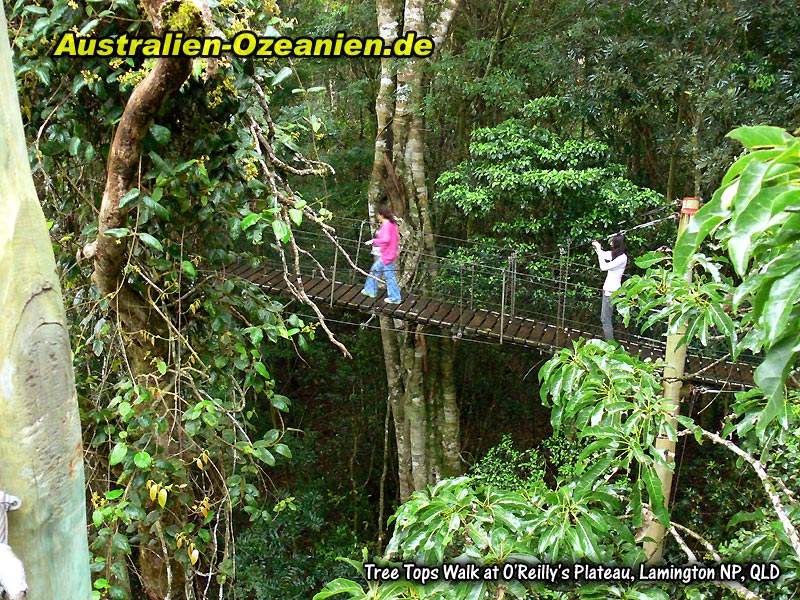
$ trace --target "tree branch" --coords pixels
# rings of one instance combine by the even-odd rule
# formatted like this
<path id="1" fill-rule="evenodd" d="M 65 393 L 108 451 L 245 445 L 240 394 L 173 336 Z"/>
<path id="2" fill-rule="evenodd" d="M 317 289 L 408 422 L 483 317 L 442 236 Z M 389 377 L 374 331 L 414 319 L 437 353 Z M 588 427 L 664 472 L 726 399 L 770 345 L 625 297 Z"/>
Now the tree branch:
<path id="1" fill-rule="evenodd" d="M 766 471 L 761 462 L 729 440 L 724 439 L 718 435 L 706 430 L 700 428 L 702 435 L 718 444 L 723 445 L 750 464 L 759 478 L 791 544 L 798 558 L 800 558 L 800 538 L 796 529 L 789 518 L 781 500 L 772 483 L 772 478 Z"/>

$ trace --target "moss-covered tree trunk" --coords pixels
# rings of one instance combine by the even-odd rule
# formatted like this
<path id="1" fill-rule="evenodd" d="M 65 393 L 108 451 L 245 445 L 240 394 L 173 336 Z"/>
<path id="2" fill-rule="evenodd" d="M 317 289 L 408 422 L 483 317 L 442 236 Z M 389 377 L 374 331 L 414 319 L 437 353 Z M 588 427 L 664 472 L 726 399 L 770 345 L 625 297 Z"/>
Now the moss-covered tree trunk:
<path id="1" fill-rule="evenodd" d="M 129 209 L 121 206 L 122 197 L 136 186 L 140 174 L 143 140 L 165 101 L 177 92 L 191 73 L 192 59 L 185 56 L 159 58 L 144 79 L 137 84 L 126 104 L 109 151 L 105 185 L 98 221 L 98 238 L 83 249 L 84 256 L 94 262 L 92 280 L 116 317 L 125 346 L 126 359 L 137 382 L 143 387 L 160 390 L 152 399 L 164 425 L 156 436 L 156 455 L 182 457 L 185 452 L 181 422 L 177 419 L 179 396 L 174 390 L 174 378 L 156 373 L 153 364 L 168 357 L 168 349 L 163 341 L 169 337 L 170 325 L 156 307 L 128 284 L 124 273 L 129 251 L 127 239 L 104 235 L 109 230 L 129 227 Z M 179 508 L 162 514 L 156 522 L 140 526 L 138 571 L 144 593 L 149 600 L 190 600 L 194 598 L 193 583 L 183 567 L 170 554 L 162 531 L 178 525 L 185 516 Z M 187 35 L 207 34 L 213 26 L 207 4 L 202 0 L 182 0 L 172 3 L 162 0 L 144 0 L 143 4 L 156 35 L 179 28 Z M 180 6 L 185 19 L 179 24 L 164 22 L 165 14 L 176 14 Z"/>
<path id="2" fill-rule="evenodd" d="M 0 10 L 0 216 L 0 399 L 0 490 L 21 498 L 22 508 L 9 514 L 9 543 L 26 568 L 29 600 L 75 599 L 87 600 L 91 597 L 81 430 L 64 309 L 50 238 L 31 175 L 16 90 L 5 16 Z"/>
<path id="3" fill-rule="evenodd" d="M 391 318 L 381 317 L 385 365 L 396 434 L 401 499 L 407 499 L 413 491 L 460 471 L 458 414 L 452 368 L 454 347 L 450 340 L 425 337 L 423 326 L 415 326 L 400 334 L 395 333 Z M 377 129 L 373 167 L 369 189 L 369 203 L 373 208 L 385 196 L 395 213 L 403 218 L 409 229 L 399 261 L 399 279 L 402 287 L 424 293 L 436 274 L 428 269 L 419 269 L 422 258 L 435 256 L 431 211 L 424 154 L 425 130 L 422 108 L 425 91 L 425 71 L 427 60 L 405 59 L 401 61 L 385 60 L 381 64 L 380 87 L 376 101 Z M 402 32 L 415 31 L 419 35 L 430 35 L 439 46 L 446 36 L 460 2 L 456 0 L 431 1 L 425 0 L 377 0 L 378 28 L 383 39 L 394 41 Z"/>

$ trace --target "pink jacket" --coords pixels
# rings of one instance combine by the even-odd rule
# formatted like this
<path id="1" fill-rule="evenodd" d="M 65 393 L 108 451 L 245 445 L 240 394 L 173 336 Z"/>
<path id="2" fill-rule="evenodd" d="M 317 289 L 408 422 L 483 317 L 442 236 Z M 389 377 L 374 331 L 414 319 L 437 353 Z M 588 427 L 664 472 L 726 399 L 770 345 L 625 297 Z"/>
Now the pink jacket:
<path id="1" fill-rule="evenodd" d="M 399 241 L 399 235 L 397 225 L 386 219 L 381 226 L 376 236 L 373 240 L 373 245 L 380 248 L 381 256 L 381 261 L 385 266 L 395 261 L 398 255 Z"/>

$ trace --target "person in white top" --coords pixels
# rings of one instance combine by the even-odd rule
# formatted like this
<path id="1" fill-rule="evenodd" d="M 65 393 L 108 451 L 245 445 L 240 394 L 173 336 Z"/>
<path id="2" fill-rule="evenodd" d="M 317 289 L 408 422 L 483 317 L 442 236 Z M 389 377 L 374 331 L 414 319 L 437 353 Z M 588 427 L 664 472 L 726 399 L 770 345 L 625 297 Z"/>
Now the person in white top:
<path id="1" fill-rule="evenodd" d="M 596 252 L 600 269 L 607 273 L 602 292 L 601 321 L 606 342 L 614 340 L 612 317 L 611 295 L 620 288 L 623 274 L 627 264 L 628 258 L 626 251 L 626 244 L 623 235 L 616 235 L 611 238 L 610 245 L 611 249 L 607 251 L 603 250 L 599 241 L 593 241 L 592 245 Z"/>

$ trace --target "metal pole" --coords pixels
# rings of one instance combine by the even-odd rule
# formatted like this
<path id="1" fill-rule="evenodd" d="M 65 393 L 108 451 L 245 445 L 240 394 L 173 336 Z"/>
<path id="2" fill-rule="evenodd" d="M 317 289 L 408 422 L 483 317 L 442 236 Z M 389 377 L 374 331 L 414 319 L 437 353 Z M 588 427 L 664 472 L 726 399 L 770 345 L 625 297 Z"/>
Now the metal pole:
<path id="1" fill-rule="evenodd" d="M 502 272 L 501 300 L 500 321 L 500 344 L 504 343 L 503 342 L 504 332 L 504 321 L 506 290 L 506 283 L 507 269 L 504 268 Z"/>
<path id="2" fill-rule="evenodd" d="M 470 309 L 473 309 L 474 290 L 475 286 L 475 272 L 474 274 L 475 266 L 475 262 L 470 263 L 471 269 L 471 275 L 470 298 Z"/>
<path id="3" fill-rule="evenodd" d="M 357 267 L 359 258 L 360 250 L 362 244 L 363 228 L 367 220 L 362 220 L 360 224 L 358 242 L 356 251 L 356 255 L 354 263 Z M 353 268 L 351 274 L 351 284 L 354 280 L 356 272 L 355 268 Z"/>
<path id="4" fill-rule="evenodd" d="M 334 258 L 332 278 L 331 281 L 331 288 L 329 305 L 331 308 L 333 307 L 334 295 L 336 280 L 337 267 L 338 257 L 338 247 L 337 245 Z"/>
<path id="5" fill-rule="evenodd" d="M 514 317 L 515 311 L 516 288 L 517 284 L 517 256 L 515 251 L 509 258 L 509 269 L 511 273 L 510 307 L 509 310 L 509 319 Z"/>
<path id="6" fill-rule="evenodd" d="M 569 275 L 570 247 L 570 241 L 568 238 L 567 243 L 567 247 L 565 251 L 561 250 L 564 259 L 562 276 L 563 278 L 563 287 L 561 307 L 560 322 L 561 327 L 565 329 L 565 317 L 567 302 L 568 285 Z"/>
<path id="7" fill-rule="evenodd" d="M 463 314 L 463 303 L 464 305 L 463 296 L 463 263 L 459 263 L 460 283 L 460 288 L 459 311 L 459 334 L 462 330 L 463 324 L 462 320 Z"/>
<path id="8" fill-rule="evenodd" d="M 563 293 L 560 293 L 558 300 L 558 311 L 557 317 L 559 326 L 564 326 L 560 316 L 565 313 L 565 305 L 566 299 Z M 564 257 L 565 251 L 563 247 L 559 247 L 559 276 L 558 274 L 559 285 L 562 284 L 564 277 Z"/>

